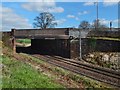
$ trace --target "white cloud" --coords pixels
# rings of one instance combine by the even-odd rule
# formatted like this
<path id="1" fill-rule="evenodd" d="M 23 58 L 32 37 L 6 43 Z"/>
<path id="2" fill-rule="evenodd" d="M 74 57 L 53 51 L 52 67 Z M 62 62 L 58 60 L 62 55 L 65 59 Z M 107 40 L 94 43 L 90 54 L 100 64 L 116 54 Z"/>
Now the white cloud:
<path id="1" fill-rule="evenodd" d="M 63 24 L 66 20 L 67 19 L 61 19 L 53 21 L 54 22 L 56 22 L 59 26 L 59 24 Z"/>
<path id="2" fill-rule="evenodd" d="M 119 0 L 103 0 L 103 5 L 106 6 L 110 6 L 118 4 Z"/>
<path id="3" fill-rule="evenodd" d="M 102 1 L 104 6 L 110 6 L 118 4 L 118 3 L 120 0 L 104 0 Z M 97 1 L 88 1 L 90 2 L 86 2 L 82 5 L 87 6 L 91 6 L 95 5 L 95 2 Z M 99 0 L 98 2 L 100 2 Z"/>
<path id="4" fill-rule="evenodd" d="M 119 0 L 102 0 L 104 1 L 99 0 L 97 1 L 99 2 L 103 2 L 103 5 L 106 6 L 110 6 L 118 4 Z M 96 4 L 94 3 L 98 0 L 95 1 L 96 0 L 92 1 L 89 1 L 84 3 L 83 5 L 86 6 L 92 6 Z M 98 3 L 98 4 L 99 4 L 100 3 Z"/>
<path id="5" fill-rule="evenodd" d="M 85 1 L 84 6 L 90 6 L 94 5 L 94 2 L 86 2 Z"/>
<path id="6" fill-rule="evenodd" d="M 55 0 L 27 0 L 30 2 L 55 2 Z"/>
<path id="7" fill-rule="evenodd" d="M 43 2 L 41 1 L 48 2 L 97 2 L 95 1 L 101 2 L 105 1 L 110 2 L 115 2 L 120 0 L 2 0 L 2 2 Z"/>
<path id="8" fill-rule="evenodd" d="M 59 13 L 64 12 L 64 9 L 61 7 L 57 7 L 55 2 L 53 1 L 55 0 L 50 1 L 52 0 L 41 0 L 38 2 L 36 2 L 32 1 L 34 2 L 29 2 L 22 4 L 22 7 L 27 10 L 30 11 L 43 12 L 48 12 L 55 13 Z"/>
<path id="9" fill-rule="evenodd" d="M 73 15 L 67 15 L 67 18 L 72 18 L 78 21 L 79 19 L 79 18 Z"/>
<path id="10" fill-rule="evenodd" d="M 80 19 L 77 17 L 75 17 L 75 20 L 79 21 Z"/>
<path id="11" fill-rule="evenodd" d="M 120 20 L 117 19 L 113 20 L 109 20 L 102 18 L 104 19 L 99 19 L 101 24 L 106 25 L 109 27 L 110 23 L 111 21 L 112 23 L 113 28 L 114 27 L 118 27 L 118 23 L 120 23 Z"/>
<path id="12" fill-rule="evenodd" d="M 49 2 L 54 2 L 56 0 L 2 0 L 2 2 L 40 2 L 44 1 Z"/>
<path id="13" fill-rule="evenodd" d="M 82 15 L 90 13 L 87 11 L 82 11 L 84 12 L 79 12 L 78 15 Z"/>
<path id="14" fill-rule="evenodd" d="M 83 11 L 83 14 L 87 14 L 89 12 L 87 11 Z"/>
<path id="15" fill-rule="evenodd" d="M 120 20 L 117 19 L 113 20 L 107 20 L 103 18 L 104 19 L 100 19 L 100 22 L 103 24 L 109 24 L 111 22 L 115 24 L 116 23 L 120 22 Z"/>
<path id="16" fill-rule="evenodd" d="M 119 2 L 119 0 L 103 0 L 103 2 Z"/>
<path id="17" fill-rule="evenodd" d="M 57 2 L 87 2 L 88 0 L 6 0 L 2 0 L 2 2 L 36 2 L 47 1 L 52 2 L 56 1 Z M 97 1 L 95 0 L 90 0 L 88 1 Z M 101 0 L 99 0 L 99 1 L 100 1 Z"/>
<path id="18" fill-rule="evenodd" d="M 75 18 L 75 16 L 73 15 L 67 15 L 68 18 Z"/>
<path id="19" fill-rule="evenodd" d="M 116 25 L 114 26 L 116 27 L 118 28 L 120 25 L 120 19 L 116 19 L 112 21 L 114 25 L 112 26 Z"/>
<path id="20" fill-rule="evenodd" d="M 105 25 L 110 23 L 110 20 L 102 19 L 100 19 L 100 23 L 102 24 L 106 24 Z"/>
<path id="21" fill-rule="evenodd" d="M 28 19 L 25 18 L 20 16 L 14 12 L 11 8 L 5 7 L 1 7 L 2 9 L 1 13 L 2 11 L 2 18 L 0 18 L 0 21 L 2 21 L 2 30 L 5 31 L 10 31 L 12 27 L 13 28 L 22 28 L 20 29 L 25 28 L 32 28 L 32 25 L 28 23 Z"/>
<path id="22" fill-rule="evenodd" d="M 104 6 L 109 6 L 116 5 L 118 3 L 116 2 L 104 2 L 104 4 L 103 2 Z"/>
<path id="23" fill-rule="evenodd" d="M 113 23 L 120 23 L 120 19 L 115 19 L 114 21 L 113 19 Z"/>

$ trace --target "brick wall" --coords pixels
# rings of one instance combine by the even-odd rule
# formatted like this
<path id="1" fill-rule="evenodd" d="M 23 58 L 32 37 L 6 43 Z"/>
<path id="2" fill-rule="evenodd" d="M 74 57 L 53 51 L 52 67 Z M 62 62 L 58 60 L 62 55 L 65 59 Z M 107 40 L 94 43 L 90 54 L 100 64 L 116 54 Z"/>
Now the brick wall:
<path id="1" fill-rule="evenodd" d="M 120 52 L 120 41 L 110 40 L 95 39 L 89 39 L 91 38 L 87 39 L 89 38 L 83 38 L 81 44 L 82 52 L 82 56 L 91 52 Z M 70 51 L 71 55 L 71 58 L 79 57 L 79 40 L 75 41 L 72 41 L 70 45 L 71 53 Z"/>
<path id="2" fill-rule="evenodd" d="M 90 39 L 84 38 L 86 39 L 82 39 L 82 53 L 85 54 L 89 53 L 90 52 L 120 52 L 120 41 L 113 40 L 109 40 L 97 39 Z"/>

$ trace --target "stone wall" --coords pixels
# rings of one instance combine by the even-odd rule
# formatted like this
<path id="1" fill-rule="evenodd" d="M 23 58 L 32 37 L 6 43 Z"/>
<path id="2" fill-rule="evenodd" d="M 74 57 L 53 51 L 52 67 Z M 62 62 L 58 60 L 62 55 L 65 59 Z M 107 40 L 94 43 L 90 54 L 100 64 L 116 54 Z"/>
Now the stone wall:
<path id="1" fill-rule="evenodd" d="M 120 53 L 118 52 L 107 52 L 109 53 L 103 52 L 95 52 L 91 53 L 87 54 L 89 55 L 85 55 L 83 59 L 87 62 L 97 65 L 109 68 L 116 70 L 120 70 L 120 66 L 119 61 L 120 63 L 119 59 L 120 61 Z"/>

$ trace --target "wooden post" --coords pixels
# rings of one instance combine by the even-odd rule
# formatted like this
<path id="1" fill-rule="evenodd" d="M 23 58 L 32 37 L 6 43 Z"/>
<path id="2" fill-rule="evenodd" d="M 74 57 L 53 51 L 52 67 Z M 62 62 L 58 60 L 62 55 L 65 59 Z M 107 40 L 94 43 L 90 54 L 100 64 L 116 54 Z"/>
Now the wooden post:
<path id="1" fill-rule="evenodd" d="M 16 42 L 14 34 L 15 34 L 15 29 L 11 29 L 12 33 L 12 46 L 13 54 L 17 53 L 16 52 Z"/>

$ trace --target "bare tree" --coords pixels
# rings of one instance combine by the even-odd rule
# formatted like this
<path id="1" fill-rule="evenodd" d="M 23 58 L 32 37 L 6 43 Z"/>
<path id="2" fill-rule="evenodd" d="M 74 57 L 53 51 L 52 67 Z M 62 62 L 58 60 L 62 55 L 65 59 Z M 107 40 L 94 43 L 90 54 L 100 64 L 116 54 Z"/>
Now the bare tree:
<path id="1" fill-rule="evenodd" d="M 33 24 L 35 28 L 39 28 L 43 29 L 55 27 L 57 24 L 55 21 L 55 18 L 51 13 L 47 12 L 42 12 L 44 13 L 41 13 L 37 16 L 36 16 L 35 20 L 34 18 L 35 22 Z"/>
<path id="2" fill-rule="evenodd" d="M 89 29 L 91 25 L 90 25 L 88 21 L 82 21 L 79 26 L 79 28 L 84 29 Z"/>
<path id="3" fill-rule="evenodd" d="M 92 27 L 96 29 L 97 30 L 102 30 L 106 28 L 108 28 L 108 27 L 100 22 L 100 20 L 94 20 L 93 23 Z M 97 25 L 97 23 L 98 23 L 98 24 Z"/>

